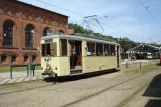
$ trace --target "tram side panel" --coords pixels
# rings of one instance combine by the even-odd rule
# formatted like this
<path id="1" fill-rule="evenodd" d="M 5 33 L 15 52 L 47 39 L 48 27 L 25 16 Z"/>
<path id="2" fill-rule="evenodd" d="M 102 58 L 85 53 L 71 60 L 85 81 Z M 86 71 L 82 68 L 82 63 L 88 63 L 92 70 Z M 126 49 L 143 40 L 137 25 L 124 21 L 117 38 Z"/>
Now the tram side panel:
<path id="1" fill-rule="evenodd" d="M 70 73 L 70 62 L 69 64 L 70 58 L 68 57 L 58 57 L 58 64 L 57 75 L 59 76 L 63 76 L 71 74 Z"/>
<path id="2" fill-rule="evenodd" d="M 91 56 L 89 57 L 83 57 L 83 73 L 85 73 L 104 70 L 112 69 L 117 67 L 117 57 L 113 56 L 105 56 L 107 57 L 102 56 L 102 57 Z"/>

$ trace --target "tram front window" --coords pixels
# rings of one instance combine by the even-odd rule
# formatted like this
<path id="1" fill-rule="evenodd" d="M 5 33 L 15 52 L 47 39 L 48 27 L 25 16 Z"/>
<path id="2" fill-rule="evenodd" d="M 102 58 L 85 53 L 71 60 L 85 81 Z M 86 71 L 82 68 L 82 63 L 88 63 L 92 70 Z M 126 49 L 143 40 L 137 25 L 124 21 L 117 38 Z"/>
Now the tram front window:
<path id="1" fill-rule="evenodd" d="M 57 56 L 56 52 L 57 54 L 56 49 L 56 43 L 49 43 L 47 44 L 43 44 L 41 45 L 42 49 L 41 52 L 42 50 L 42 56 Z"/>

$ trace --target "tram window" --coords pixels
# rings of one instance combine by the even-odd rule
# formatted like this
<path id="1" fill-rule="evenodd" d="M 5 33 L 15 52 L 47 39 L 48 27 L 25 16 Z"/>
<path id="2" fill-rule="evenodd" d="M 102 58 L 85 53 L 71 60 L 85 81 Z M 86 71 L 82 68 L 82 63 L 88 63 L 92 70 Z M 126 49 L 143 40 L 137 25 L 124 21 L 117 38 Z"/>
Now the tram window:
<path id="1" fill-rule="evenodd" d="M 110 54 L 109 55 L 110 51 L 109 46 L 108 44 L 104 44 L 104 54 L 105 56 L 109 56 Z"/>
<path id="2" fill-rule="evenodd" d="M 67 56 L 67 40 L 66 39 L 62 39 L 61 42 L 61 51 L 62 49 L 61 53 L 62 51 L 61 55 L 63 56 Z"/>
<path id="3" fill-rule="evenodd" d="M 87 56 L 95 56 L 95 43 L 93 42 L 87 42 L 88 52 L 87 51 Z"/>
<path id="4" fill-rule="evenodd" d="M 41 48 L 42 46 L 42 56 L 49 56 L 47 55 L 52 56 L 57 56 L 56 52 L 57 54 L 56 49 L 56 43 L 52 43 L 48 44 L 42 44 Z"/>
<path id="5" fill-rule="evenodd" d="M 110 45 L 111 55 L 111 56 L 115 56 L 115 45 Z"/>
<path id="6" fill-rule="evenodd" d="M 104 44 L 98 43 L 96 45 L 96 55 L 99 56 L 103 56 L 103 45 Z"/>

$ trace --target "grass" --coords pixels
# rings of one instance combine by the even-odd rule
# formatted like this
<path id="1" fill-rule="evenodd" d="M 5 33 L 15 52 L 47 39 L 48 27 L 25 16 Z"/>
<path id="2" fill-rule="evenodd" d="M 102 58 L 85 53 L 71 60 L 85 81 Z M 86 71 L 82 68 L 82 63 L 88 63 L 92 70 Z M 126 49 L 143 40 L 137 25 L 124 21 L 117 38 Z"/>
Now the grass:
<path id="1" fill-rule="evenodd" d="M 154 64 L 150 66 L 150 65 L 145 66 L 140 69 L 140 68 L 135 69 L 126 71 L 124 72 L 129 73 L 143 73 L 156 69 L 158 67 Z"/>
<path id="2" fill-rule="evenodd" d="M 28 69 L 25 67 L 13 67 L 12 70 L 13 72 L 20 71 L 26 71 Z M 4 66 L 0 67 L 0 72 L 9 72 L 10 70 L 10 66 Z M 35 70 L 41 69 L 40 68 L 41 66 L 35 66 Z M 29 68 L 30 70 L 30 65 Z"/>

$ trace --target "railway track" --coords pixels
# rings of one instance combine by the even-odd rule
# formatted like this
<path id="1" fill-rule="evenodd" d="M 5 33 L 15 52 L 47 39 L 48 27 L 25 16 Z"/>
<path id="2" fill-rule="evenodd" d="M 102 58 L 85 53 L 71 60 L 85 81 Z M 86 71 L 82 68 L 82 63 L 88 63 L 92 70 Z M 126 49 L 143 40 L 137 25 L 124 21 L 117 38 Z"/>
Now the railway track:
<path id="1" fill-rule="evenodd" d="M 90 95 L 82 98 L 74 101 L 70 103 L 66 104 L 60 107 L 68 107 L 81 102 L 96 96 L 105 92 L 120 85 L 133 80 L 138 78 L 150 72 L 146 72 L 146 73 L 141 74 L 137 76 L 134 76 L 134 77 L 127 80 L 121 82 L 110 87 L 104 89 L 100 91 Z M 120 107 L 128 100 L 135 94 L 137 93 L 135 93 L 131 95 L 126 99 L 124 100 L 115 107 Z M 140 90 L 142 89 L 141 87 Z"/>
<path id="2" fill-rule="evenodd" d="M 146 73 L 135 76 L 132 78 L 126 80 L 113 85 L 110 87 L 108 87 L 96 93 L 92 94 L 88 96 L 82 97 L 84 98 L 79 99 L 67 104 L 66 104 L 61 107 L 67 107 L 78 103 L 86 100 L 98 95 L 107 91 L 113 88 L 125 83 L 131 81 L 140 77 L 150 72 L 146 72 Z M 2 93 L 0 93 L 0 95 L 5 95 L 15 93 L 17 93 L 29 90 L 41 88 L 49 86 L 52 86 L 54 84 L 52 83 L 46 85 L 35 87 L 34 87 L 26 89 L 18 90 L 10 92 Z M 124 102 L 128 100 L 126 98 L 125 101 L 124 101 L 119 105 L 115 107 L 120 107 L 120 105 L 124 103 Z M 56 84 L 55 85 L 62 83 L 65 83 L 63 82 L 61 82 Z M 129 98 L 128 99 L 129 101 Z"/>

